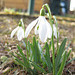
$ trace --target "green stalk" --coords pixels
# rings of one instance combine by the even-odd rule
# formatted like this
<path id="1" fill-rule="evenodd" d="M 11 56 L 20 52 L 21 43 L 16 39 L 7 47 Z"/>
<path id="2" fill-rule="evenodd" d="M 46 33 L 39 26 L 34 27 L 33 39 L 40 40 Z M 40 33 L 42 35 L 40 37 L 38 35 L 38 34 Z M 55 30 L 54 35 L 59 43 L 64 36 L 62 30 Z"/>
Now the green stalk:
<path id="1" fill-rule="evenodd" d="M 59 51 L 59 44 L 58 46 L 59 41 L 58 30 L 58 24 L 55 16 L 53 16 L 55 21 L 57 32 L 57 55 Z"/>
<path id="2" fill-rule="evenodd" d="M 59 37 L 58 37 L 58 28 L 56 27 L 57 28 L 57 54 L 59 52 L 59 46 L 58 43 L 59 43 Z M 56 25 L 57 26 L 57 25 Z"/>
<path id="3" fill-rule="evenodd" d="M 55 75 L 55 52 L 54 45 L 54 41 L 53 32 L 52 34 L 52 47 L 53 51 L 52 49 L 52 55 L 53 67 L 53 75 Z"/>
<path id="4" fill-rule="evenodd" d="M 52 47 L 53 51 L 52 49 L 52 55 L 53 67 L 53 75 L 55 75 L 55 55 L 54 42 L 54 36 L 53 38 L 54 34 L 53 31 L 54 33 L 53 29 L 52 18 L 50 9 L 48 5 L 49 4 L 45 4 L 45 5 L 42 6 L 45 7 L 46 7 L 49 14 L 49 21 L 52 28 L 52 40 L 51 38 L 52 42 Z"/>
<path id="5" fill-rule="evenodd" d="M 29 53 L 27 47 L 27 38 L 25 38 L 25 41 L 27 53 L 27 59 L 29 59 Z"/>
<path id="6" fill-rule="evenodd" d="M 58 32 L 58 25 L 56 21 L 56 25 L 57 33 L 57 55 L 59 51 L 59 44 L 58 46 L 59 41 Z"/>

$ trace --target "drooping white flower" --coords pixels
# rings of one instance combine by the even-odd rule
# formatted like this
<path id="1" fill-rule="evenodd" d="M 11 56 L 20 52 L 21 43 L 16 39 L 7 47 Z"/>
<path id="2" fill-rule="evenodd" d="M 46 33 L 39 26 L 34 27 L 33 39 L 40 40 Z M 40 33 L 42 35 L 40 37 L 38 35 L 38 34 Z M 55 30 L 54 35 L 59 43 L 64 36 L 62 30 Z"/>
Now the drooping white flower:
<path id="1" fill-rule="evenodd" d="M 21 41 L 25 36 L 25 30 L 24 26 L 23 19 L 20 19 L 18 27 L 15 28 L 11 33 L 11 38 L 16 34 L 19 41 Z"/>
<path id="2" fill-rule="evenodd" d="M 11 38 L 16 34 L 19 41 L 21 41 L 24 37 L 24 29 L 20 26 L 18 26 L 18 27 L 14 29 L 11 33 Z"/>
<path id="3" fill-rule="evenodd" d="M 52 29 L 50 25 L 47 21 L 44 16 L 39 16 L 38 18 L 29 24 L 25 32 L 25 37 L 29 37 L 28 36 L 33 27 L 35 26 L 35 29 L 34 30 L 36 35 L 39 34 L 39 37 L 42 42 L 46 42 L 47 38 L 51 38 L 52 34 Z"/>

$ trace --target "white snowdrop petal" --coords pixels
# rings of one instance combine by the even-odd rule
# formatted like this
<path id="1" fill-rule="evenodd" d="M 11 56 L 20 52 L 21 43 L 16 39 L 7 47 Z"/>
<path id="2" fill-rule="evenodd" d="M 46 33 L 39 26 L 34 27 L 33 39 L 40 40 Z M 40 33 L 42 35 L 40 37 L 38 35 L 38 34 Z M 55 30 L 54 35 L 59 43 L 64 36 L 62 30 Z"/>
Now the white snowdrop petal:
<path id="1" fill-rule="evenodd" d="M 54 24 L 53 25 L 54 35 L 57 39 L 57 30 Z"/>
<path id="2" fill-rule="evenodd" d="M 13 37 L 19 28 L 19 25 L 18 27 L 14 29 L 11 33 L 11 39 Z"/>
<path id="3" fill-rule="evenodd" d="M 39 16 L 39 21 L 43 21 L 42 20 L 44 21 L 45 20 L 45 16 Z"/>
<path id="4" fill-rule="evenodd" d="M 52 30 L 51 26 L 47 21 L 46 19 L 45 23 L 46 21 L 47 29 L 47 37 L 50 38 L 51 38 L 52 34 Z"/>
<path id="5" fill-rule="evenodd" d="M 22 28 L 21 32 L 22 34 L 23 39 L 25 37 L 25 33 L 23 28 Z"/>
<path id="6" fill-rule="evenodd" d="M 47 29 L 47 38 L 51 38 L 52 34 L 52 29 L 50 25 L 44 16 L 40 16 L 40 20 L 42 23 L 42 20 L 44 24 L 45 22 Z"/>
<path id="7" fill-rule="evenodd" d="M 35 35 L 40 34 L 38 33 L 39 31 L 39 27 L 38 29 L 39 25 L 39 22 L 38 22 L 35 27 L 35 30 L 34 28 Z"/>
<path id="8" fill-rule="evenodd" d="M 43 24 L 47 22 L 45 22 L 46 20 L 44 16 L 43 16 L 39 16 L 39 23 L 43 23 Z"/>
<path id="9" fill-rule="evenodd" d="M 23 29 L 22 35 L 24 39 L 25 38 L 25 34 Z"/>
<path id="10" fill-rule="evenodd" d="M 42 42 L 46 42 L 47 38 L 47 31 L 46 22 L 45 24 L 44 20 L 41 20 L 39 27 L 39 37 Z"/>
<path id="11" fill-rule="evenodd" d="M 20 42 L 22 40 L 24 36 L 22 35 L 24 35 L 24 31 L 23 31 L 22 27 L 19 27 L 19 30 L 17 32 L 17 37 Z"/>
<path id="12" fill-rule="evenodd" d="M 36 24 L 38 20 L 38 17 L 37 19 L 30 23 L 26 29 L 25 33 L 25 37 L 28 37 L 29 34 L 32 29 Z"/>

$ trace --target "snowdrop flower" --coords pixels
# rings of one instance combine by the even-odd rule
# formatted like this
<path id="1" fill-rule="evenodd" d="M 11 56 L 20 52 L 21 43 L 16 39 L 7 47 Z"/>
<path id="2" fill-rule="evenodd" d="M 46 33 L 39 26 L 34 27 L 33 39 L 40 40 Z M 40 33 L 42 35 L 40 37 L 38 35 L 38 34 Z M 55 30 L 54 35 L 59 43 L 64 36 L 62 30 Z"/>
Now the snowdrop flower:
<path id="1" fill-rule="evenodd" d="M 40 39 L 42 42 L 46 42 L 47 38 L 51 38 L 52 34 L 52 30 L 51 26 L 48 22 L 44 16 L 44 15 L 45 14 L 41 13 L 42 16 L 39 16 L 37 19 L 30 23 L 26 29 L 25 34 L 26 39 L 27 38 L 29 34 L 33 27 L 35 27 L 34 31 L 36 35 L 38 34 Z M 54 24 L 53 26 L 55 38 L 57 36 L 56 33 L 56 28 Z M 43 12 L 45 11 L 40 10 Z"/>
<path id="2" fill-rule="evenodd" d="M 11 38 L 16 34 L 19 41 L 21 41 L 24 37 L 24 30 L 22 26 L 22 20 L 20 20 L 19 25 L 19 26 L 14 29 L 11 33 Z"/>
<path id="3" fill-rule="evenodd" d="M 44 16 L 39 16 L 38 18 L 29 24 L 25 32 L 25 37 L 29 37 L 28 36 L 33 27 L 35 26 L 35 30 L 34 30 L 36 35 L 39 34 L 39 37 L 42 42 L 46 42 L 47 38 L 51 38 L 52 34 L 52 29 L 50 25 L 47 21 Z"/>

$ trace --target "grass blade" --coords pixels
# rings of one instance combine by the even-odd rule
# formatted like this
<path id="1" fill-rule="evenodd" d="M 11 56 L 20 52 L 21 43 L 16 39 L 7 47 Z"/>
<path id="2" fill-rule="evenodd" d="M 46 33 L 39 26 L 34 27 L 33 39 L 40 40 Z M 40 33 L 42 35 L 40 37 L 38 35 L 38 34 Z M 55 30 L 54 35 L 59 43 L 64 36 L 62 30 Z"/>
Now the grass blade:
<path id="1" fill-rule="evenodd" d="M 50 58 L 49 47 L 47 43 L 46 44 L 46 53 L 45 58 L 47 62 L 48 65 L 47 65 L 49 73 L 51 72 L 51 66 L 52 68 L 51 64 L 52 65 Z"/>
<path id="2" fill-rule="evenodd" d="M 46 73 L 46 72 L 41 66 L 34 62 L 30 60 L 27 61 L 30 61 L 32 66 L 34 66 L 34 68 L 38 71 L 43 72 L 41 73 Z"/>
<path id="3" fill-rule="evenodd" d="M 16 61 L 22 66 L 26 67 L 25 64 L 14 55 L 12 56 L 14 56 Z"/>
<path id="4" fill-rule="evenodd" d="M 70 50 L 67 55 L 67 60 L 71 52 L 71 50 Z"/>
<path id="5" fill-rule="evenodd" d="M 46 73 L 46 71 L 40 66 L 34 63 L 30 63 L 34 66 L 35 69 L 43 73 Z"/>
<path id="6" fill-rule="evenodd" d="M 72 62 L 73 61 L 75 61 L 75 58 L 73 58 L 67 62 L 66 65 Z"/>
<path id="7" fill-rule="evenodd" d="M 38 41 L 37 43 L 35 37 L 33 37 L 33 45 L 31 45 L 32 50 L 32 54 L 34 62 L 39 63 L 40 63 L 40 56 L 41 56 L 38 46 Z"/>
<path id="8" fill-rule="evenodd" d="M 63 58 L 61 65 L 57 74 L 58 75 L 62 75 L 62 72 L 64 68 L 67 56 L 66 58 L 66 53 L 65 51 Z"/>
<path id="9" fill-rule="evenodd" d="M 29 68 L 30 66 L 30 65 L 25 56 L 24 53 L 23 53 L 21 48 L 17 45 L 19 51 L 21 55 L 25 65 L 26 65 L 26 68 Z"/>
<path id="10" fill-rule="evenodd" d="M 58 54 L 57 55 L 55 60 L 56 64 L 56 73 L 57 73 L 61 60 L 63 52 L 64 52 L 67 39 L 65 38 L 61 44 L 59 50 Z"/>

